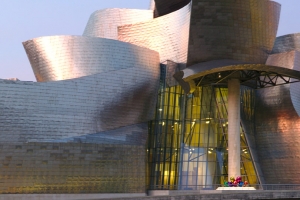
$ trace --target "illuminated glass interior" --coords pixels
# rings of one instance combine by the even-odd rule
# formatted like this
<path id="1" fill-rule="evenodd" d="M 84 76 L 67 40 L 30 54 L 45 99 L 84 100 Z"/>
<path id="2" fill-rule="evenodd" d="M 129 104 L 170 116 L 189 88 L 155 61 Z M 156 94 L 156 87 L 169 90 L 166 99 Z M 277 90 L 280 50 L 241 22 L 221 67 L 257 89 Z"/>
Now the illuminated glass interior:
<path id="1" fill-rule="evenodd" d="M 166 83 L 163 80 L 161 86 L 159 93 L 155 120 L 149 123 L 148 156 L 148 181 L 149 189 L 184 189 L 189 190 L 210 189 L 214 189 L 228 179 L 227 168 L 227 162 L 228 158 L 227 149 L 227 93 L 228 91 L 226 87 L 216 85 L 212 86 L 198 87 L 194 93 L 186 96 L 180 86 L 167 87 Z M 258 180 L 247 143 L 244 130 L 241 125 L 241 174 L 244 181 L 248 181 L 251 184 L 258 184 Z M 246 89 L 242 91 L 241 98 L 243 113 L 251 117 L 253 114 L 253 104 L 251 104 L 251 100 L 254 93 Z"/>

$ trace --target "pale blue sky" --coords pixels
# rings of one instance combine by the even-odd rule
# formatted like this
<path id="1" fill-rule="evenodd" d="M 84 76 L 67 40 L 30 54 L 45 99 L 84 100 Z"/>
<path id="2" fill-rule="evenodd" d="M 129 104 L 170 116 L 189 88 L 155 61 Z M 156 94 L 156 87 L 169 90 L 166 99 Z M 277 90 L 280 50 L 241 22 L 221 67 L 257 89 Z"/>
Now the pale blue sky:
<path id="1" fill-rule="evenodd" d="M 54 35 L 81 35 L 89 18 L 90 14 L 96 10 L 107 8 L 125 8 L 148 9 L 150 0 L 64 0 L 0 0 L 0 51 L 0 78 L 9 78 L 16 77 L 22 80 L 35 81 L 27 56 L 22 46 L 22 42 L 36 37 Z M 300 32 L 300 0 L 275 0 L 282 4 L 282 9 L 280 25 L 278 35 L 282 35 L 291 33 Z"/>

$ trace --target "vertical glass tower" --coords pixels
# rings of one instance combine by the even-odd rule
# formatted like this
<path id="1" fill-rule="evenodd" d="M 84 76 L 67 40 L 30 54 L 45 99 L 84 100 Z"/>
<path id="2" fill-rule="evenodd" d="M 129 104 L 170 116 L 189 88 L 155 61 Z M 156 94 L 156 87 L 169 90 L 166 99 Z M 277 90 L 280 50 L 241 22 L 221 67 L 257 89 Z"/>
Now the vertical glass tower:
<path id="1" fill-rule="evenodd" d="M 180 85 L 171 86 L 167 83 L 168 73 L 168 65 L 161 65 L 161 84 L 158 97 L 155 120 L 150 122 L 149 127 L 149 133 L 147 153 L 148 153 L 148 163 L 149 189 L 176 189 L 189 190 L 214 189 L 228 179 L 227 167 L 228 169 L 228 156 L 227 149 L 228 145 L 227 132 L 228 123 L 227 116 L 227 101 L 228 89 L 223 85 L 210 85 L 201 87 L 197 87 L 194 93 L 186 96 Z M 244 129 L 241 124 L 241 173 L 244 181 L 246 180 L 251 184 L 258 184 L 258 180 L 256 172 L 248 146 Z M 242 88 L 241 103 L 242 114 L 252 120 L 254 105 L 253 103 L 254 93 L 251 89 Z"/>

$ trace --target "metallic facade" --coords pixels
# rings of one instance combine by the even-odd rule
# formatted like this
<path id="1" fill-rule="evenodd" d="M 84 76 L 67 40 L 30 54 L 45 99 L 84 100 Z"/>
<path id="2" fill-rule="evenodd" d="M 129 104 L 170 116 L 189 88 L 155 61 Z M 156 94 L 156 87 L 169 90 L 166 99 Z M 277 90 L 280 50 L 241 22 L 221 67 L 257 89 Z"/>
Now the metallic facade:
<path id="1" fill-rule="evenodd" d="M 292 121 L 297 121 L 299 117 L 297 113 L 299 105 L 299 84 L 293 82 L 299 80 L 298 54 L 297 49 L 298 39 L 297 34 L 277 38 L 275 45 L 274 45 L 280 14 L 280 5 L 272 1 L 211 1 L 199 0 L 192 3 L 191 12 L 187 68 L 176 72 L 174 77 L 188 94 L 186 98 L 196 98 L 200 85 L 216 83 L 226 87 L 226 77 L 230 79 L 230 73 L 241 72 L 247 74 L 255 72 L 256 81 L 253 75 L 249 80 L 244 80 L 247 86 L 255 89 L 284 84 L 289 85 L 280 86 L 258 90 L 249 89 L 242 93 L 242 98 L 246 98 L 241 103 L 241 125 L 245 132 L 245 140 L 254 168 L 248 173 L 257 175 L 257 183 L 299 183 L 296 173 L 292 166 L 297 166 L 295 159 L 297 150 L 297 144 L 286 145 L 286 142 L 292 143 L 292 133 L 298 133 L 297 125 L 292 125 Z M 188 127 L 177 130 L 175 124 L 186 126 L 188 116 L 181 113 L 179 117 L 174 116 L 180 113 L 178 110 L 188 109 L 188 103 L 180 98 L 173 98 L 172 95 L 182 95 L 181 90 L 178 94 L 171 86 L 167 91 L 174 91 L 160 96 L 160 98 L 172 99 L 167 102 L 159 101 L 157 113 L 167 112 L 170 119 L 165 118 L 160 113 L 153 124 L 149 148 L 152 148 L 149 158 L 152 166 L 151 177 L 149 184 L 151 188 L 178 189 L 182 186 L 189 189 L 202 187 L 198 172 L 193 171 L 187 172 L 186 185 L 182 185 L 182 165 L 184 152 L 178 153 L 179 149 L 184 149 L 184 139 L 189 131 Z M 202 110 L 197 115 L 197 109 L 193 107 L 190 112 L 195 114 L 196 123 Z M 218 178 L 211 182 L 202 183 L 206 186 L 216 183 L 222 179 Z M 205 173 L 200 173 L 207 182 L 209 175 L 207 169 Z M 193 155 L 192 149 L 197 149 L 194 145 L 186 146 Z M 292 172 L 288 173 L 285 167 L 285 163 L 294 163 L 287 168 Z M 158 13 L 161 7 L 156 0 L 156 9 Z M 171 6 L 172 2 L 164 1 L 167 6 Z M 202 152 L 205 153 L 212 152 L 213 148 Z M 201 102 L 200 107 L 208 104 Z M 204 116 L 212 112 L 205 111 Z M 172 136 L 176 131 L 179 136 Z M 192 160 L 199 166 L 200 162 Z M 176 112 L 170 112 L 174 108 Z M 173 142 L 177 142 L 173 148 Z M 285 158 L 286 162 L 280 162 Z M 246 172 L 243 176 L 249 176 Z M 190 131 L 192 136 L 194 131 Z M 291 116 L 286 115 L 290 112 Z"/>
<path id="2" fill-rule="evenodd" d="M 128 43 L 102 38 L 75 36 L 52 36 L 48 37 L 42 37 L 26 41 L 23 44 L 38 82 L 54 81 L 72 79 L 95 74 L 126 69 L 132 68 L 132 69 L 141 67 L 142 68 L 146 66 L 150 69 L 154 66 L 159 66 L 159 60 L 156 59 L 160 57 L 159 56 L 147 49 L 136 46 Z"/>
<path id="3" fill-rule="evenodd" d="M 91 15 L 89 20 L 84 31 L 83 36 L 98 37 L 111 39 L 118 40 L 118 26 L 129 24 L 133 24 L 146 21 L 153 19 L 153 10 L 144 10 L 124 9 L 107 9 L 103 10 L 96 11 Z"/>
<path id="4" fill-rule="evenodd" d="M 157 17 L 163 16 L 178 10 L 185 6 L 192 1 L 190 0 L 155 0 L 156 9 Z"/>
<path id="5" fill-rule="evenodd" d="M 299 82 L 300 72 L 299 33 L 275 38 L 280 14 L 280 5 L 274 1 L 260 0 L 225 1 L 221 0 L 150 0 L 150 10 L 109 9 L 93 12 L 82 36 L 55 36 L 35 38 L 23 43 L 26 52 L 38 82 L 24 82 L 16 79 L 0 81 L 0 193 L 144 193 L 146 189 L 213 189 L 215 184 L 221 184 L 228 176 L 228 98 L 227 80 L 238 74 L 242 83 L 240 136 L 241 142 L 241 175 L 252 184 L 271 183 L 298 183 L 297 170 L 299 146 L 297 136 L 299 131 L 300 97 Z"/>
<path id="6" fill-rule="evenodd" d="M 288 52 L 294 50 L 299 50 L 300 48 L 300 33 L 296 33 L 294 34 L 290 34 L 278 37 L 276 39 L 272 52 L 272 54 L 282 53 L 284 52 Z"/>
<path id="7" fill-rule="evenodd" d="M 255 138 L 258 155 L 266 183 L 273 184 L 299 184 L 298 173 L 299 173 L 298 168 L 294 168 L 298 163 L 299 142 L 297 136 L 299 132 L 299 116 L 295 110 L 293 103 L 291 100 L 291 95 L 289 86 L 281 86 L 277 87 L 257 91 L 256 110 L 256 131 Z M 262 110 L 268 110 L 268 112 L 258 112 Z"/>
<path id="8" fill-rule="evenodd" d="M 276 184 L 280 183 L 283 184 L 291 183 L 298 184 L 298 168 L 292 167 L 298 165 L 298 155 L 299 149 L 298 140 L 300 108 L 299 99 L 300 96 L 299 83 L 294 83 L 294 84 L 265 89 L 257 91 L 256 110 L 256 132 L 255 137 L 258 155 L 266 182 Z M 299 48 L 299 34 L 292 34 L 283 36 L 277 38 L 272 53 L 268 59 L 267 64 L 285 67 L 289 69 L 300 70 L 300 53 L 298 52 Z M 268 110 L 268 112 L 259 112 L 259 110 Z M 290 163 L 287 165 L 284 163 Z"/>
<path id="9" fill-rule="evenodd" d="M 0 106 L 0 134 L 2 138 L 0 145 L 1 178 L 0 193 L 108 193 L 112 192 L 127 193 L 144 193 L 146 180 L 145 163 L 146 152 L 144 150 L 146 144 L 148 128 L 147 122 L 153 119 L 160 77 L 159 54 L 153 50 L 120 41 L 103 38 L 98 37 L 76 36 L 56 36 L 36 38 L 23 43 L 25 49 L 38 82 L 26 82 L 15 80 L 0 80 L 1 101 Z M 153 17 L 153 11 L 123 11 L 122 19 L 109 21 L 105 24 L 114 23 L 114 28 L 103 33 L 104 37 L 113 37 L 113 29 L 116 33 L 118 24 L 130 22 L 139 20 L 133 15 L 145 13 L 143 20 Z M 97 34 L 101 32 L 98 21 L 94 18 L 102 14 L 95 12 L 86 29 L 85 34 Z M 121 12 L 120 10 L 105 10 L 105 14 L 109 13 L 114 14 Z"/>
<path id="10" fill-rule="evenodd" d="M 1 134 L 6 141 L 22 142 L 49 141 L 96 133 L 116 129 L 122 127 L 149 121 L 153 118 L 153 111 L 155 106 L 156 94 L 158 87 L 159 69 L 150 69 L 158 63 L 158 58 L 156 52 L 153 57 L 149 56 L 146 60 L 147 64 L 138 68 L 132 68 L 115 71 L 110 71 L 109 75 L 105 73 L 64 81 L 41 83 L 1 80 L 0 88 L 1 92 L 1 114 L 0 118 Z M 139 96 L 142 91 L 143 95 Z"/>
<path id="11" fill-rule="evenodd" d="M 300 52 L 296 50 L 293 50 L 291 51 L 280 53 L 270 55 L 268 59 L 267 64 L 280 66 L 284 66 L 285 68 L 297 70 L 299 71 L 300 69 Z M 290 90 L 289 88 L 291 94 L 290 95 L 294 108 L 300 117 L 300 107 L 298 101 L 300 92 L 299 88 L 300 84 L 298 83 L 294 83 L 289 86 Z"/>
<path id="12" fill-rule="evenodd" d="M 148 48 L 159 52 L 161 62 L 165 62 L 167 60 L 172 60 L 173 62 L 186 64 L 187 60 L 188 40 L 190 25 L 191 4 L 189 4 L 177 11 L 172 13 L 152 20 L 147 22 L 130 25 L 120 26 L 118 29 L 119 37 L 117 38 L 121 41 L 127 42 Z"/>
<path id="13" fill-rule="evenodd" d="M 268 61 L 270 62 L 274 61 L 274 59 L 278 58 L 281 60 L 275 60 L 277 61 L 279 66 L 284 66 L 291 69 L 300 70 L 300 62 L 299 58 L 300 44 L 299 46 L 300 40 L 300 33 L 295 33 L 297 34 L 290 34 L 279 37 L 276 39 L 272 53 L 274 55 L 270 55 Z M 298 99 L 300 93 L 299 88 L 300 85 L 298 83 L 291 85 L 290 86 L 291 97 L 294 107 L 300 117 L 300 106 L 298 102 L 299 97 Z"/>
<path id="14" fill-rule="evenodd" d="M 101 65 L 93 71 L 83 65 L 78 67 L 87 72 L 96 74 L 73 79 L 38 83 L 9 80 L 0 80 L 1 101 L 0 108 L 0 118 L 1 134 L 0 150 L 1 174 L 0 193 L 105 193 L 109 192 L 132 193 L 142 193 L 145 189 L 145 153 L 144 148 L 146 143 L 148 127 L 146 122 L 153 118 L 159 75 L 159 56 L 157 52 L 118 41 L 116 47 L 121 52 L 125 45 L 132 51 L 132 55 L 127 54 L 119 63 L 110 62 L 110 68 L 101 74 Z M 48 65 L 38 65 L 40 70 L 52 68 Z M 69 46 L 68 51 L 75 51 L 77 46 Z M 67 71 L 53 73 L 56 77 L 64 72 L 67 77 Z M 55 57 L 49 60 L 55 64 Z M 51 65 L 58 67 L 63 67 L 66 65 Z M 133 166 L 138 168 L 132 172 Z M 68 54 L 61 51 L 61 55 Z M 105 40 L 110 44 L 111 40 Z M 65 39 L 69 37 L 59 37 Z M 52 52 L 48 49 L 48 53 Z"/>
<path id="15" fill-rule="evenodd" d="M 272 50 L 276 35 L 279 22 L 280 10 L 280 4 L 267 0 L 222 1 L 218 0 L 193 0 L 191 19 L 191 25 L 189 43 L 188 66 L 207 61 L 225 59 L 230 59 L 255 63 L 264 64 L 269 54 Z"/>
<path id="16" fill-rule="evenodd" d="M 131 70 L 127 74 L 121 70 L 108 78 L 106 74 L 99 74 L 68 81 L 38 83 L 2 80 L 0 84 L 1 92 L 0 119 L 1 129 L 0 158 L 2 165 L 0 166 L 1 174 L 0 193 L 96 193 L 101 192 L 140 193 L 145 191 L 145 153 L 144 148 L 147 137 L 147 123 L 140 123 L 152 119 L 154 103 L 150 100 L 156 96 L 157 87 L 148 85 L 153 79 L 147 79 L 152 73 L 145 73 L 141 86 L 139 68 L 135 77 Z M 118 85 L 114 90 L 112 82 Z M 139 168 L 132 171 L 133 166 Z M 121 80 L 123 87 L 119 87 Z M 149 107 L 148 117 L 146 111 Z M 150 96 L 146 96 L 149 91 Z M 131 101 L 132 97 L 136 101 Z"/>

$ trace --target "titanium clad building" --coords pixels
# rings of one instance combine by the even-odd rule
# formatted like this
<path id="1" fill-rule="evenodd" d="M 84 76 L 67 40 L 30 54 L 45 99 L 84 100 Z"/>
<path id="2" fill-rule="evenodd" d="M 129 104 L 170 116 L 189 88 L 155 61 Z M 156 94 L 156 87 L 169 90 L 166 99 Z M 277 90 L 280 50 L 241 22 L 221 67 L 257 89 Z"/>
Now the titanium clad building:
<path id="1" fill-rule="evenodd" d="M 16 80 L 0 80 L 0 193 L 143 193 L 147 190 L 191 190 L 216 189 L 233 174 L 239 174 L 252 185 L 267 184 L 299 184 L 299 170 L 296 166 L 300 163 L 298 156 L 300 142 L 297 136 L 300 132 L 300 94 L 298 81 L 300 77 L 300 37 L 298 33 L 276 38 L 280 14 L 280 4 L 269 0 L 244 0 L 240 1 L 226 0 L 151 0 L 149 10 L 109 9 L 93 12 L 82 36 L 54 36 L 35 38 L 23 43 L 37 82 L 27 82 Z M 231 121 L 234 111 L 238 116 L 235 121 Z M 233 95 L 237 97 L 237 103 L 233 104 Z M 233 82 L 238 89 L 232 91 Z"/>

